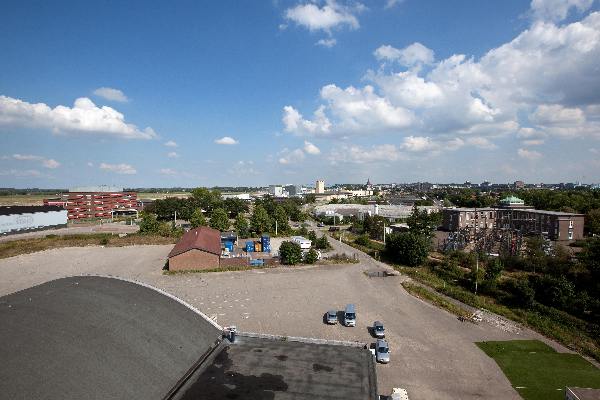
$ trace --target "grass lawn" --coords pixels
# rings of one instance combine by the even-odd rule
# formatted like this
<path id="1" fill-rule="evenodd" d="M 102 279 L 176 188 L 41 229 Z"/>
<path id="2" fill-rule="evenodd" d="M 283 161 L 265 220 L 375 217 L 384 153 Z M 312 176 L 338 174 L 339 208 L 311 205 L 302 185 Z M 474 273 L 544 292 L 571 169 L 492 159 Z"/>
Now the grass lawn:
<path id="1" fill-rule="evenodd" d="M 515 389 L 525 400 L 564 400 L 564 390 L 566 386 L 600 388 L 600 370 L 578 355 L 559 353 L 544 343 L 536 340 L 516 340 L 514 341 L 493 341 L 477 343 L 478 347 L 496 361 Z"/>

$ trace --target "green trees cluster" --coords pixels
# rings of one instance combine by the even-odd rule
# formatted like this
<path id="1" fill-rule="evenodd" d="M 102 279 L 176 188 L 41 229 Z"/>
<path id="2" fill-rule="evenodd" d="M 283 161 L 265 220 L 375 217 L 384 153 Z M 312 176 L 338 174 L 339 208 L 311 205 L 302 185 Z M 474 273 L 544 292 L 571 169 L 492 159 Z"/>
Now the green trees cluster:
<path id="1" fill-rule="evenodd" d="M 403 232 L 390 235 L 386 242 L 385 252 L 388 258 L 394 262 L 413 267 L 421 265 L 427 259 L 431 246 L 431 242 L 428 236 L 416 234 L 412 232 Z"/>
<path id="2" fill-rule="evenodd" d="M 303 257 L 301 248 L 299 244 L 291 241 L 285 241 L 281 243 L 279 250 L 280 260 L 282 264 L 287 265 L 295 265 L 300 263 L 303 261 Z"/>

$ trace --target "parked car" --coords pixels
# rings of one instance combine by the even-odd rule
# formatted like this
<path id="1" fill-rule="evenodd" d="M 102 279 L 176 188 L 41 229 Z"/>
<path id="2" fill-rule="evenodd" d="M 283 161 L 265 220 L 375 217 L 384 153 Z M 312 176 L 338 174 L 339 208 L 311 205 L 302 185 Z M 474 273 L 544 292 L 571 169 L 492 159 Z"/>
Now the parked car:
<path id="1" fill-rule="evenodd" d="M 375 321 L 373 325 L 372 330 L 373 335 L 377 338 L 384 338 L 385 336 L 385 331 L 383 323 L 379 321 Z"/>
<path id="2" fill-rule="evenodd" d="M 337 324 L 338 321 L 337 312 L 336 310 L 329 310 L 326 315 L 326 320 L 328 324 Z"/>
<path id="3" fill-rule="evenodd" d="M 349 327 L 350 326 L 355 327 L 356 325 L 356 313 L 354 304 L 348 304 L 346 307 L 344 314 L 344 325 Z"/>
<path id="4" fill-rule="evenodd" d="M 320 228 L 325 226 L 324 223 L 320 222 L 319 222 L 317 226 Z"/>
<path id="5" fill-rule="evenodd" d="M 385 340 L 381 339 L 378 339 L 376 343 L 375 353 L 377 362 L 384 363 L 389 363 L 390 361 L 390 352 L 388 344 Z"/>

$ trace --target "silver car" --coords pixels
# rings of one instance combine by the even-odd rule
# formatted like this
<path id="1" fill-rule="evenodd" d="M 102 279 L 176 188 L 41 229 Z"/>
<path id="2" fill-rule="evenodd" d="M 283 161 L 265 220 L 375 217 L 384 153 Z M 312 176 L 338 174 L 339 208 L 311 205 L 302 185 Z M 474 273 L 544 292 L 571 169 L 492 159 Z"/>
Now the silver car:
<path id="1" fill-rule="evenodd" d="M 333 310 L 329 310 L 326 314 L 326 322 L 329 324 L 337 324 L 338 320 L 337 313 L 337 311 Z"/>
<path id="2" fill-rule="evenodd" d="M 390 352 L 388 344 L 385 340 L 381 339 L 378 339 L 376 343 L 375 354 L 376 352 L 376 358 L 377 362 L 384 363 L 389 363 L 390 361 Z"/>
<path id="3" fill-rule="evenodd" d="M 385 336 L 385 331 L 383 323 L 379 321 L 375 321 L 372 328 L 373 335 L 377 338 L 384 338 Z"/>

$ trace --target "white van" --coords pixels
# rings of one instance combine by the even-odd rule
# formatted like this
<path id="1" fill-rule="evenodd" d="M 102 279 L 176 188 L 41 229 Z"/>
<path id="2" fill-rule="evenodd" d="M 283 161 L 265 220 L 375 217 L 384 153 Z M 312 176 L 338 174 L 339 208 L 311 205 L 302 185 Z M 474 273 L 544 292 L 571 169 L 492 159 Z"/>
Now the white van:
<path id="1" fill-rule="evenodd" d="M 356 325 L 356 315 L 355 308 L 354 304 L 348 304 L 345 309 L 344 316 L 344 325 L 346 326 L 350 326 L 355 327 Z"/>
<path id="2" fill-rule="evenodd" d="M 305 238 L 301 236 L 294 236 L 293 238 L 292 236 L 292 241 L 299 244 L 302 250 L 307 250 L 311 248 L 312 242 L 308 239 Z"/>

